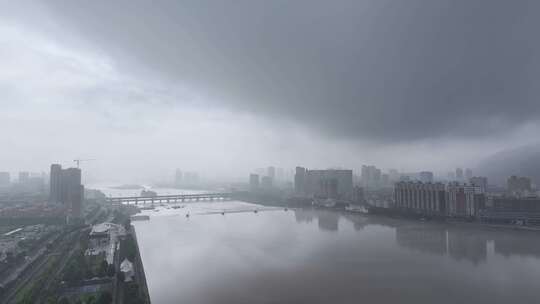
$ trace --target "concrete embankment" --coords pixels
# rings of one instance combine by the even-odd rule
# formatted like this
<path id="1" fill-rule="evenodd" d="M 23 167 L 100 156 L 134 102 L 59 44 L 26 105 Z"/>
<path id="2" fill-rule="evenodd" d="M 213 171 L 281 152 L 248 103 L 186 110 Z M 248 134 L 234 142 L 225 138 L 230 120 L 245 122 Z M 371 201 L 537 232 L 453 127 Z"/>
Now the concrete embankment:
<path id="1" fill-rule="evenodd" d="M 140 296 L 145 298 L 146 303 L 150 304 L 151 302 L 148 288 L 143 264 L 140 252 L 140 249 L 135 229 L 136 228 L 132 225 L 130 231 L 135 241 L 136 249 L 137 252 L 135 261 L 134 266 L 136 274 L 136 281 L 138 282 L 140 290 Z"/>

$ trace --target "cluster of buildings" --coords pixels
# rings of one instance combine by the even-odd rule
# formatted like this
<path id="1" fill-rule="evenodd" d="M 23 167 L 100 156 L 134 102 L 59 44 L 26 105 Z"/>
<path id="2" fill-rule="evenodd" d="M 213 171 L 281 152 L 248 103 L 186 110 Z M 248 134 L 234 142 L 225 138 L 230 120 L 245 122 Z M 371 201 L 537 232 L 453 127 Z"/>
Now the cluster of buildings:
<path id="1" fill-rule="evenodd" d="M 49 203 L 62 205 L 67 212 L 69 218 L 76 219 L 81 218 L 82 207 L 82 203 L 84 199 L 84 187 L 81 183 L 81 170 L 78 168 L 72 168 L 62 169 L 61 165 L 57 164 L 52 164 L 50 174 L 50 182 Z"/>
<path id="2" fill-rule="evenodd" d="M 488 193 L 487 177 L 477 177 L 471 176 L 468 183 L 451 182 L 447 184 L 437 182 L 433 183 L 415 182 L 399 182 L 395 184 L 394 193 L 394 209 L 404 212 L 430 216 L 473 218 L 488 222 L 521 224 L 523 225 L 540 224 L 540 198 L 532 191 L 531 180 L 526 177 L 511 176 L 508 180 L 506 193 Z"/>
<path id="3" fill-rule="evenodd" d="M 39 224 L 37 225 L 30 225 L 8 231 L 0 231 L 0 277 L 2 277 L 11 265 L 14 260 L 19 259 L 24 259 L 28 253 L 27 251 L 32 251 L 32 247 L 35 247 L 45 240 L 51 235 L 60 231 L 60 226 Z"/>
<path id="4" fill-rule="evenodd" d="M 0 173 L 0 190 L 8 190 L 11 192 L 28 193 L 30 192 L 41 193 L 45 192 L 46 180 L 47 178 L 45 173 L 39 173 L 24 171 L 18 172 L 18 176 L 15 178 L 13 178 L 10 172 L 4 171 Z"/>
<path id="5" fill-rule="evenodd" d="M 343 200 L 352 200 L 353 196 L 353 175 L 352 170 L 336 169 L 316 170 L 312 170 L 301 167 L 296 167 L 295 180 L 295 191 L 296 195 L 310 197 Z"/>
<path id="6" fill-rule="evenodd" d="M 480 219 L 486 221 L 499 221 L 529 224 L 540 224 L 540 200 L 530 179 L 526 177 L 511 176 L 507 181 L 506 192 L 488 185 L 488 177 L 474 176 L 471 169 L 457 168 L 448 178 L 436 179 L 433 172 L 427 171 L 412 173 L 400 173 L 396 170 L 390 170 L 386 173 L 374 166 L 362 166 L 360 176 L 355 176 L 352 170 L 336 169 L 314 170 L 296 166 L 294 177 L 294 198 L 312 199 L 315 204 L 321 203 L 326 206 L 328 201 L 367 205 L 371 207 L 390 209 L 403 213 L 430 216 Z M 258 174 L 250 174 L 249 181 L 250 191 L 272 188 L 276 173 L 275 167 L 268 167 L 263 177 Z"/>
<path id="7" fill-rule="evenodd" d="M 272 190 L 279 186 L 287 186 L 287 177 L 288 175 L 283 168 L 277 168 L 273 166 L 270 166 L 266 168 L 259 168 L 255 170 L 255 173 L 251 173 L 249 177 L 249 185 L 250 191 L 257 191 L 261 190 L 266 191 Z"/>
<path id="8" fill-rule="evenodd" d="M 485 209 L 486 201 L 485 193 L 479 187 L 472 185 L 453 182 L 446 185 L 442 183 L 434 183 L 428 182 L 426 183 L 420 182 L 399 182 L 395 184 L 394 194 L 395 198 L 394 207 L 405 212 L 411 212 L 428 215 L 469 217 L 474 217 L 478 215 L 479 211 Z"/>
<path id="9" fill-rule="evenodd" d="M 50 173 L 37 173 L 25 171 L 19 172 L 17 177 L 13 178 L 10 172 L 0 172 L 0 220 L 11 224 L 32 223 L 57 223 L 61 222 L 65 223 L 66 219 L 71 223 L 79 221 L 82 217 L 82 204 L 84 197 L 84 187 L 81 183 L 81 170 L 78 168 L 71 168 L 63 169 L 59 164 L 53 164 L 50 169 Z"/>
<path id="10" fill-rule="evenodd" d="M 182 170 L 178 169 L 176 169 L 174 182 L 175 186 L 194 186 L 198 185 L 200 181 L 199 176 L 200 175 L 196 172 L 188 171 L 183 172 Z"/>

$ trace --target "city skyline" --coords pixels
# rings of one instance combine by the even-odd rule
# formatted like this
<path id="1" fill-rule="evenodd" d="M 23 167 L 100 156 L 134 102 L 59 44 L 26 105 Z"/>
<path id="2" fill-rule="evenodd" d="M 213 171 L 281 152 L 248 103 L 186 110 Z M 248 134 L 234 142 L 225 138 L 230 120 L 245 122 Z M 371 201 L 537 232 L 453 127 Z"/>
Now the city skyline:
<path id="1" fill-rule="evenodd" d="M 498 153 L 521 147 L 540 152 L 536 137 L 539 127 L 539 108 L 535 96 L 535 86 L 526 80 L 536 69 L 535 18 L 528 14 L 537 3 L 518 4 L 495 1 L 492 15 L 481 14 L 481 1 L 432 2 L 428 5 L 419 0 L 385 6 L 373 0 L 333 4 L 323 1 L 310 1 L 310 5 L 288 4 L 287 14 L 280 10 L 278 4 L 265 1 L 249 1 L 244 4 L 249 16 L 228 6 L 218 9 L 205 1 L 185 2 L 149 8 L 148 3 L 137 1 L 111 3 L 101 6 L 91 2 L 40 1 L 4 2 L 0 7 L 0 32 L 5 49 L 1 58 L 0 80 L 5 93 L 0 120 L 10 128 L 0 138 L 11 147 L 3 153 L 4 171 L 36 171 L 53 163 L 67 164 L 77 157 L 96 158 L 96 162 L 85 164 L 88 178 L 122 180 L 140 173 L 153 179 L 165 178 L 165 170 L 171 166 L 195 170 L 214 179 L 239 178 L 265 160 L 293 169 L 300 159 L 309 168 L 347 167 L 356 168 L 369 164 L 406 171 L 448 171 L 458 166 L 476 168 L 480 162 Z M 455 26 L 454 21 L 460 18 L 473 27 Z M 129 28 L 138 35 L 124 35 L 121 28 Z M 297 28 L 288 36 L 282 34 L 286 27 Z M 366 28 L 379 28 L 386 34 L 372 33 Z M 161 16 L 169 15 L 178 22 L 171 23 Z M 308 22 L 324 15 L 323 23 Z M 140 24 L 132 20 L 145 20 L 146 30 Z M 516 31 L 523 40 L 511 39 Z M 445 18 L 431 19 L 444 11 Z M 253 27 L 250 17 L 261 21 Z M 257 37 L 265 37 L 263 49 Z M 234 32 L 238 38 L 224 39 Z M 505 171 L 505 175 L 525 173 Z M 425 27 L 434 30 L 423 35 Z M 510 20 L 523 20 L 517 25 Z M 272 21 L 280 17 L 280 25 Z"/>
<path id="2" fill-rule="evenodd" d="M 319 304 L 336 303 L 539 303 L 537 290 L 540 279 L 540 84 L 540 0 L 246 0 L 224 1 L 202 0 L 19 0 L 0 3 L 0 304 L 301 303 Z"/>

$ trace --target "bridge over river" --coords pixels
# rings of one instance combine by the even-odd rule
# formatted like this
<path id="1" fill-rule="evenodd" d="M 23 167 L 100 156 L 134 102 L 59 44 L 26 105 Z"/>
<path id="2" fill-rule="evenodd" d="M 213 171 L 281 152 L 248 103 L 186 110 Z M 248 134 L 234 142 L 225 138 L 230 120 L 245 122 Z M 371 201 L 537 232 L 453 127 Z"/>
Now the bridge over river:
<path id="1" fill-rule="evenodd" d="M 152 203 L 150 204 L 159 203 L 170 203 L 192 201 L 201 201 L 224 200 L 228 200 L 232 198 L 232 193 L 224 192 L 220 193 L 213 193 L 191 194 L 158 195 L 156 196 L 138 196 L 116 197 L 111 197 L 107 198 L 107 201 L 112 204 L 140 204 Z"/>

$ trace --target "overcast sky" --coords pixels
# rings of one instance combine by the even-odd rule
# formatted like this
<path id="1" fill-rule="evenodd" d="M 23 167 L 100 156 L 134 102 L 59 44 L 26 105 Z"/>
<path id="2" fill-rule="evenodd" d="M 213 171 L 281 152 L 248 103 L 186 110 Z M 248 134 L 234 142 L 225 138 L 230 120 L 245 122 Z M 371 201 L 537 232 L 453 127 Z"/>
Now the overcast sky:
<path id="1" fill-rule="evenodd" d="M 168 177 L 177 168 L 198 171 L 207 178 L 242 177 L 254 168 L 267 166 L 348 167 L 356 169 L 365 163 L 407 171 L 424 170 L 444 171 L 460 166 L 474 167 L 476 162 L 496 152 L 537 141 L 540 128 L 540 35 L 540 1 L 472 0 L 363 0 L 341 1 L 306 0 L 170 1 L 4 1 L 0 2 L 0 143 L 0 171 L 46 171 L 52 161 L 70 165 L 75 157 L 98 159 L 82 165 L 88 179 L 136 181 Z"/>

